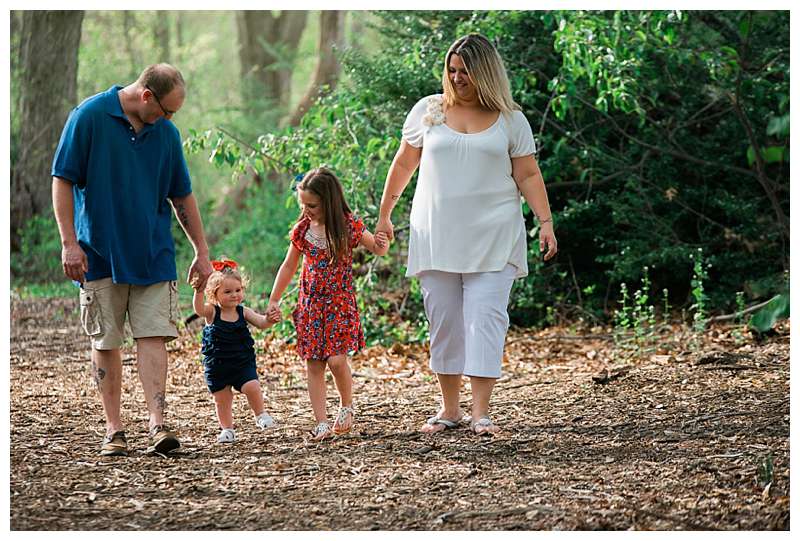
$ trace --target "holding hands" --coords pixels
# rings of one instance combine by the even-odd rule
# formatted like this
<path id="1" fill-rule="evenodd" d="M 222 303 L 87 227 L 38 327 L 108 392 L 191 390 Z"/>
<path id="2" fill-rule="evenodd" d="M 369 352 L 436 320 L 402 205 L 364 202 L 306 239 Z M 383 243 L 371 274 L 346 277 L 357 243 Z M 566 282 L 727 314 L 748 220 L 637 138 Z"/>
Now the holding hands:
<path id="1" fill-rule="evenodd" d="M 268 306 L 266 316 L 269 320 L 271 324 L 275 324 L 281 321 L 281 311 L 278 302 L 271 301 Z"/>

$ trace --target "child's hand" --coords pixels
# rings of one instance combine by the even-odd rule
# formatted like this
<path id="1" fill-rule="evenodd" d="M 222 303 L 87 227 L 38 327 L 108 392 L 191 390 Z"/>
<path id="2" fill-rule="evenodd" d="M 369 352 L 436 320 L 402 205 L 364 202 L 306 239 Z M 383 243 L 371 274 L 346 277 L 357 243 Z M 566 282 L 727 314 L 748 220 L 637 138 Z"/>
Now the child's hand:
<path id="1" fill-rule="evenodd" d="M 376 245 L 378 248 L 382 249 L 388 245 L 388 236 L 385 231 L 381 231 L 376 233 L 374 237 Z"/>
<path id="2" fill-rule="evenodd" d="M 267 316 L 270 322 L 273 324 L 280 322 L 281 318 L 281 313 L 280 308 L 277 302 L 270 302 L 267 309 Z"/>

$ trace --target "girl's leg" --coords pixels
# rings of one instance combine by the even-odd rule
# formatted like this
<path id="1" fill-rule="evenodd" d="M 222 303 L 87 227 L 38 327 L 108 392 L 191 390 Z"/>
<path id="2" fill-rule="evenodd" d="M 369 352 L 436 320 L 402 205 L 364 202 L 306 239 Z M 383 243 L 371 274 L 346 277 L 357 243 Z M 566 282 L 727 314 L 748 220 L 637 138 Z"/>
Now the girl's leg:
<path id="1" fill-rule="evenodd" d="M 327 363 L 333 376 L 335 384 L 340 396 L 340 405 L 349 407 L 352 406 L 352 375 L 348 360 L 346 355 L 338 355 L 327 358 Z"/>
<path id="2" fill-rule="evenodd" d="M 325 361 L 316 360 L 307 360 L 306 365 L 307 369 L 308 387 L 308 391 L 315 419 L 319 423 L 327 420 L 326 405 Z"/>
<path id="3" fill-rule="evenodd" d="M 346 355 L 336 355 L 328 358 L 327 362 L 332 374 L 338 391 L 340 396 L 340 407 L 344 407 L 351 408 L 353 403 L 352 396 L 352 386 L 353 386 L 351 369 Z M 349 413 L 341 417 L 337 416 L 333 429 L 337 432 L 346 432 L 351 429 L 353 422 L 353 414 Z"/>
<path id="4" fill-rule="evenodd" d="M 221 390 L 213 393 L 218 420 L 222 429 L 233 428 L 234 422 L 233 424 L 232 407 L 233 395 L 231 387 L 228 386 Z"/>
<path id="5" fill-rule="evenodd" d="M 241 388 L 241 392 L 246 395 L 249 405 L 256 417 L 265 411 L 262 390 L 259 381 L 256 379 L 246 382 Z"/>

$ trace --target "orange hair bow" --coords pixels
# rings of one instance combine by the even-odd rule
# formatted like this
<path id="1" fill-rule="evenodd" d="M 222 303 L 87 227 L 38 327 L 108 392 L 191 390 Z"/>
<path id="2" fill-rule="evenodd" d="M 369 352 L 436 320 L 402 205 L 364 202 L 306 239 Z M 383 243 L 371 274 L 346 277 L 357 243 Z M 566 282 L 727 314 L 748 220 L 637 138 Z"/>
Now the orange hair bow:
<path id="1" fill-rule="evenodd" d="M 224 260 L 215 260 L 211 261 L 211 265 L 215 271 L 222 271 L 227 268 L 233 270 L 237 269 L 237 263 L 232 260 L 226 259 Z"/>

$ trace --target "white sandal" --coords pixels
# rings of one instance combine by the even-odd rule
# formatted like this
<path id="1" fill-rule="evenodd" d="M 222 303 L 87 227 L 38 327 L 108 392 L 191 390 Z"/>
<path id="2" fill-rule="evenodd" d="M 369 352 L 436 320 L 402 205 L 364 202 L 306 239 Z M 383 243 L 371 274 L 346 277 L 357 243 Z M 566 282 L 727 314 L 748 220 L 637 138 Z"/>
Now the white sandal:
<path id="1" fill-rule="evenodd" d="M 327 421 L 323 421 L 318 423 L 316 427 L 310 431 L 310 434 L 315 441 L 321 441 L 327 438 L 332 436 L 333 433 L 330 426 Z"/>
<path id="2" fill-rule="evenodd" d="M 333 432 L 338 435 L 347 433 L 351 431 L 353 427 L 354 423 L 354 417 L 355 411 L 352 406 L 341 406 L 339 409 L 336 420 L 333 426 Z M 348 428 L 343 430 L 339 428 L 346 420 L 349 414 L 351 418 L 351 422 Z"/>

